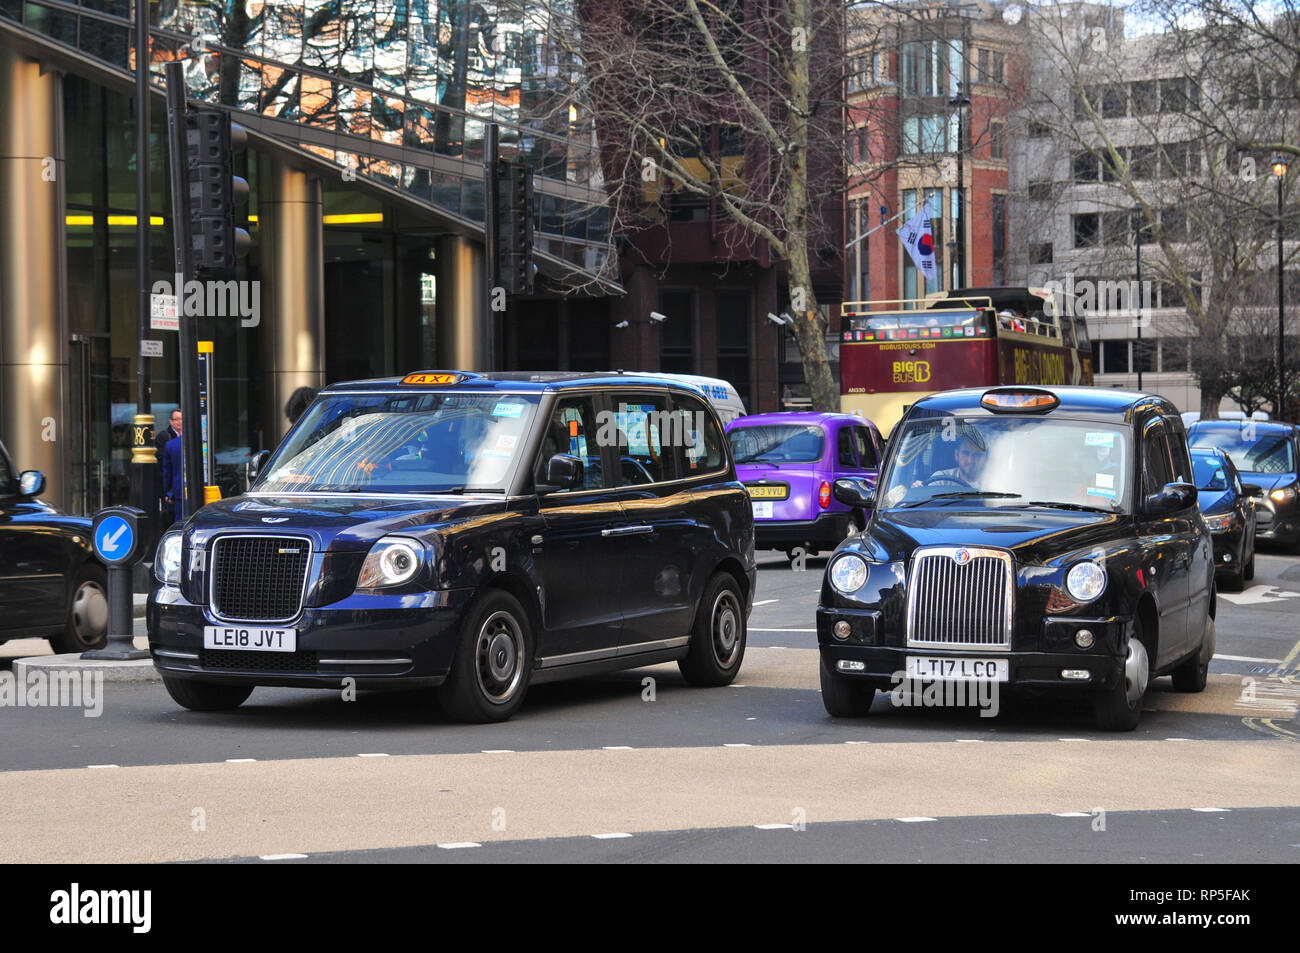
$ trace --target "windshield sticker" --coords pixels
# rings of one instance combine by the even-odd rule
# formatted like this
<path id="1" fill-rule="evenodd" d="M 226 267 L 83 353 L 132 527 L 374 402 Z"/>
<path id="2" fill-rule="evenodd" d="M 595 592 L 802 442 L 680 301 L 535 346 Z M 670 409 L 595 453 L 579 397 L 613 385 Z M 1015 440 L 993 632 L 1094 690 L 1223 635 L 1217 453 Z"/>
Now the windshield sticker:
<path id="1" fill-rule="evenodd" d="M 1102 473 L 1097 473 L 1095 476 L 1095 484 L 1099 487 L 1109 489 L 1114 489 L 1114 474 Z"/>
<path id="2" fill-rule="evenodd" d="M 505 451 L 512 454 L 516 446 L 518 439 L 517 435 L 509 434 L 499 434 L 494 450 L 499 451 Z"/>
<path id="3" fill-rule="evenodd" d="M 516 418 L 520 416 L 523 410 L 523 405 L 518 403 L 501 402 L 496 404 L 492 411 L 492 416 L 499 417 L 503 417 Z"/>
<path id="4" fill-rule="evenodd" d="M 1114 432 L 1085 432 L 1085 446 L 1094 447 L 1113 447 L 1115 436 Z"/>
<path id="5" fill-rule="evenodd" d="M 1093 486 L 1087 489 L 1087 495 L 1103 497 L 1110 499 L 1114 499 L 1118 496 L 1113 489 Z"/>

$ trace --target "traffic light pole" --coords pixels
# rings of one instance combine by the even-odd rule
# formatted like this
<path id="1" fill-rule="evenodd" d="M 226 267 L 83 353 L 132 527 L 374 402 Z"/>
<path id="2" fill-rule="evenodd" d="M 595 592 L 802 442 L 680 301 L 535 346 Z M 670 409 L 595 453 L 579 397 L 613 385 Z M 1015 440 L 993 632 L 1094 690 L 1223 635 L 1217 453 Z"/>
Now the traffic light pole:
<path id="1" fill-rule="evenodd" d="M 197 340 L 194 315 L 186 315 L 184 285 L 192 275 L 192 244 L 189 208 L 189 187 L 186 108 L 182 61 L 173 61 L 166 64 L 166 89 L 175 277 L 179 336 L 179 365 L 181 406 L 187 425 L 182 428 L 182 450 L 184 478 L 182 519 L 187 518 L 203 503 L 204 486 L 201 463 L 201 434 L 197 419 L 199 402 Z"/>
<path id="2" fill-rule="evenodd" d="M 496 123 L 488 123 L 485 131 L 484 154 L 485 245 L 484 250 L 484 319 L 487 323 L 486 371 L 496 370 L 497 313 L 493 308 L 495 290 L 499 285 L 498 185 L 499 127 Z"/>
<path id="3" fill-rule="evenodd" d="M 151 125 L 149 92 L 150 76 L 149 3 L 137 1 L 135 21 L 135 77 L 137 193 L 136 202 L 137 277 L 138 281 L 137 326 L 137 407 L 132 429 L 133 434 L 130 481 L 132 505 L 155 515 L 158 508 L 158 462 L 153 438 L 155 421 L 152 413 L 150 359 L 144 356 L 143 343 L 149 335 L 151 323 L 151 237 L 150 137 Z"/>

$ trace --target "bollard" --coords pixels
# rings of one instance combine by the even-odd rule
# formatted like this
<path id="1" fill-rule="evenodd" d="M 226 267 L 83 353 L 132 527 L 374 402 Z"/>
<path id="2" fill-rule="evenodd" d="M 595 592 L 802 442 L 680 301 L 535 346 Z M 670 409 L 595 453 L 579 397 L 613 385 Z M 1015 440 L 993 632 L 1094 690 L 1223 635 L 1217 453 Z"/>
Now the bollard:
<path id="1" fill-rule="evenodd" d="M 109 615 L 107 643 L 104 648 L 84 652 L 80 658 L 91 660 L 132 660 L 150 658 L 150 652 L 134 648 L 133 623 L 133 569 L 151 545 L 151 519 L 142 508 L 130 506 L 113 506 L 99 511 L 93 518 L 92 536 L 95 554 L 107 566 Z"/>

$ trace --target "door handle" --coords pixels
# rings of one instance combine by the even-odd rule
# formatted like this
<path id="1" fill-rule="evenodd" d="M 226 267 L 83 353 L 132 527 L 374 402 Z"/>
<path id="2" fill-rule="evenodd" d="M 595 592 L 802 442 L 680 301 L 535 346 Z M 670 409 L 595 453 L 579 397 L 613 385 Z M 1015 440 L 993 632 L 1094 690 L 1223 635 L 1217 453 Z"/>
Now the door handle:
<path id="1" fill-rule="evenodd" d="M 602 529 L 602 536 L 607 537 L 647 534 L 653 532 L 653 527 L 649 525 L 640 524 L 642 525 L 631 525 Z"/>

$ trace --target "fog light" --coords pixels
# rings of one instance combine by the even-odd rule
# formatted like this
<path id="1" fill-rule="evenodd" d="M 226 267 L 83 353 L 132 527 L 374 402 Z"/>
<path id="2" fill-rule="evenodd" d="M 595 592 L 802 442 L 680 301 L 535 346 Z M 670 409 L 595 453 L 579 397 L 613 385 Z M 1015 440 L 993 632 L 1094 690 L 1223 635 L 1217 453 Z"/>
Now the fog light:
<path id="1" fill-rule="evenodd" d="M 1077 646 L 1082 649 L 1088 649 L 1092 647 L 1095 641 L 1094 633 L 1087 629 L 1079 629 L 1075 634 L 1074 638 Z"/>
<path id="2" fill-rule="evenodd" d="M 865 663 L 860 661 L 848 660 L 839 660 L 837 663 L 837 669 L 841 671 L 865 671 Z"/>
<path id="3" fill-rule="evenodd" d="M 1226 552 L 1223 556 L 1223 563 L 1230 563 L 1232 559 L 1232 555 Z"/>
<path id="4" fill-rule="evenodd" d="M 843 640 L 848 638 L 851 633 L 851 626 L 847 621 L 841 620 L 835 623 L 833 629 L 833 633 L 836 638 Z"/>
<path id="5" fill-rule="evenodd" d="M 1061 672 L 1061 678 L 1072 680 L 1090 680 L 1091 676 L 1089 670 L 1079 669 L 1063 669 Z"/>

